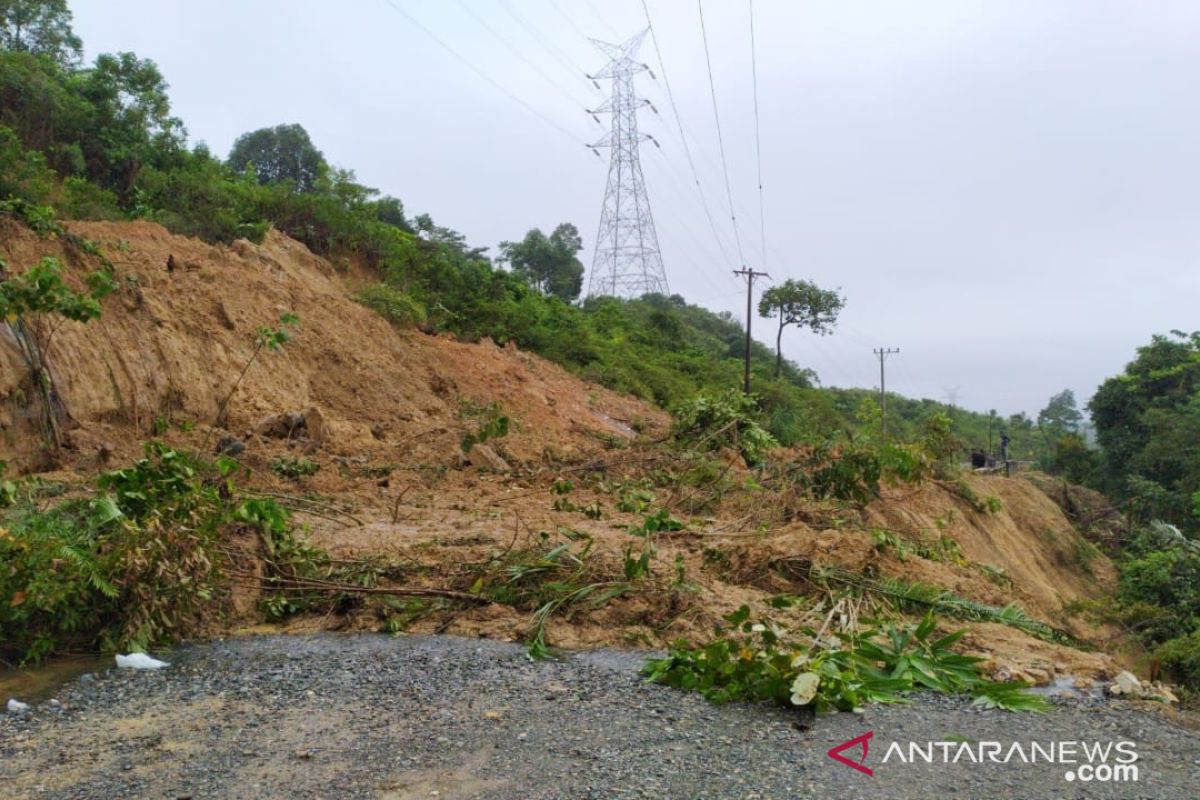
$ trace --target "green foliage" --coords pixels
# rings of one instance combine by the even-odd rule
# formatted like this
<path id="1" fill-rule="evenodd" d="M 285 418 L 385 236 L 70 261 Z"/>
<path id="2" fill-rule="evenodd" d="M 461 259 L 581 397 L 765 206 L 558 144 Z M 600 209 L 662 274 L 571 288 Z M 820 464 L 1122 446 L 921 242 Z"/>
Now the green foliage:
<path id="1" fill-rule="evenodd" d="M 509 434 L 510 418 L 503 414 L 499 404 L 495 402 L 484 405 L 480 405 L 464 400 L 460 404 L 460 417 L 468 422 L 469 428 L 460 441 L 460 446 L 463 453 L 468 453 L 475 444 L 482 444 L 492 439 L 501 438 Z"/>
<path id="2" fill-rule="evenodd" d="M 784 329 L 790 325 L 806 328 L 820 335 L 831 333 L 846 300 L 835 291 L 825 290 L 808 281 L 790 279 L 768 289 L 761 296 L 758 308 L 760 316 L 767 318 L 778 317 L 775 376 L 780 377 L 783 362 L 781 342 Z"/>
<path id="3" fill-rule="evenodd" d="M 0 280 L 0 321 L 7 324 L 27 369 L 29 378 L 40 403 L 40 423 L 44 444 L 55 448 L 60 442 L 60 409 L 57 403 L 47 359 L 61 318 L 85 324 L 101 315 L 100 301 L 114 288 L 108 272 L 98 271 L 86 276 L 87 293 L 73 291 L 62 279 L 61 266 L 57 259 L 46 257 L 23 273 Z M 4 262 L 0 260 L 0 279 L 6 275 Z"/>
<path id="4" fill-rule="evenodd" d="M 935 619 L 928 614 L 918 626 L 887 624 L 825 638 L 806 628 L 801 641 L 793 640 L 769 618 L 751 622 L 749 607 L 744 605 L 726 618 L 731 627 L 702 648 L 679 645 L 665 659 L 650 659 L 642 671 L 652 681 L 700 693 L 711 702 L 768 701 L 787 706 L 810 706 L 819 711 L 851 711 L 869 704 L 905 702 L 905 693 L 920 688 L 946 693 L 971 693 L 979 704 L 1016 710 L 1043 710 L 1046 701 L 1021 691 L 1023 684 L 994 684 L 983 678 L 978 666 L 979 659 L 958 654 L 950 649 L 965 634 L 964 630 L 934 639 Z"/>
<path id="5" fill-rule="evenodd" d="M 8 530 L 0 529 L 0 559 L 8 566 L 0 574 L 0 653 L 34 661 L 63 648 L 96 646 L 142 648 L 197 632 L 221 609 L 225 591 L 219 533 L 236 513 L 229 463 L 206 464 L 154 441 L 146 445 L 146 455 L 126 468 L 99 476 L 94 498 L 69 500 L 49 508 L 18 503 L 3 521 Z"/>
<path id="6" fill-rule="evenodd" d="M 1158 647 L 1154 652 L 1154 657 L 1171 677 L 1194 691 L 1200 691 L 1200 628 L 1186 635 L 1170 639 Z"/>
<path id="7" fill-rule="evenodd" d="M 389 284 L 380 282 L 365 286 L 357 292 L 354 299 L 376 312 L 390 323 L 402 327 L 422 324 L 426 321 L 427 315 L 424 307 L 415 299 Z"/>
<path id="8" fill-rule="evenodd" d="M 1098 486 L 1111 496 L 1132 501 L 1132 512 L 1142 521 L 1157 518 L 1171 522 L 1186 531 L 1200 531 L 1200 523 L 1192 512 L 1192 497 L 1200 488 L 1200 450 L 1179 443 L 1200 441 L 1200 333 L 1173 332 L 1168 336 L 1155 335 L 1149 345 L 1138 349 L 1137 356 L 1121 375 L 1105 380 L 1088 405 L 1103 453 Z"/>
<path id="9" fill-rule="evenodd" d="M 681 404 L 676 410 L 672 432 L 675 440 L 685 446 L 703 451 L 714 451 L 726 448 L 736 449 L 750 466 L 762 463 L 767 450 L 777 446 L 775 439 L 758 424 L 756 400 L 735 389 L 730 389 L 719 395 L 699 395 Z"/>
<path id="10" fill-rule="evenodd" d="M 81 59 L 82 43 L 71 27 L 72 16 L 66 0 L 0 0 L 0 49 L 22 52 L 45 57 L 64 66 L 69 66 Z"/>
<path id="11" fill-rule="evenodd" d="M 240 136 L 235 140 L 227 162 L 228 167 L 238 174 L 251 170 L 255 179 L 264 184 L 288 183 L 298 193 L 314 192 L 320 180 L 329 169 L 322 154 L 313 144 L 306 130 L 297 124 L 260 129 Z"/>
<path id="12" fill-rule="evenodd" d="M 633 535 L 649 537 L 656 533 L 682 530 L 685 526 L 684 523 L 672 517 L 668 509 L 662 508 L 652 514 L 646 515 L 640 525 L 629 527 L 628 532 Z"/>
<path id="13" fill-rule="evenodd" d="M 584 269 L 577 256 L 582 247 L 582 241 L 575 226 L 569 223 L 562 223 L 548 237 L 539 229 L 530 230 L 521 242 L 504 242 L 500 244 L 501 256 L 500 261 L 508 263 L 515 274 L 542 293 L 554 296 L 566 302 L 572 302 L 578 298 L 582 289 Z"/>
<path id="14" fill-rule="evenodd" d="M 554 654 L 547 639 L 546 627 L 551 617 L 595 610 L 636 589 L 650 574 L 649 561 L 653 554 L 648 543 L 638 557 L 627 548 L 622 578 L 606 577 L 590 557 L 593 543 L 591 537 L 571 531 L 567 542 L 551 546 L 548 534 L 543 534 L 540 544 L 529 548 L 510 551 L 481 566 L 471 591 L 499 603 L 532 612 L 527 640 L 528 654 L 531 659 L 551 658 Z"/>
<path id="15" fill-rule="evenodd" d="M 319 464 L 306 458 L 280 457 L 272 460 L 269 466 L 271 472 L 282 478 L 295 480 L 301 477 L 313 476 L 320 468 Z"/>

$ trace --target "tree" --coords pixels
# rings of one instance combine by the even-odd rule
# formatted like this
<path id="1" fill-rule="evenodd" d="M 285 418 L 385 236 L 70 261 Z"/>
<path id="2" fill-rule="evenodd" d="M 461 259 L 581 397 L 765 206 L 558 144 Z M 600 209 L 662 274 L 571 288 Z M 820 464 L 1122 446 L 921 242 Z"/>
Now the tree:
<path id="1" fill-rule="evenodd" d="M 548 238 L 540 229 L 530 230 L 521 242 L 500 242 L 501 260 L 511 266 L 513 273 L 523 278 L 542 293 L 560 298 L 566 302 L 572 302 L 578 298 L 582 290 L 584 268 L 577 255 L 582 248 L 582 240 L 576 227 L 568 222 L 556 227 Z"/>
<path id="2" fill-rule="evenodd" d="M 821 289 L 811 282 L 789 279 L 782 284 L 769 288 L 762 296 L 758 308 L 761 318 L 778 317 L 775 376 L 779 377 L 782 370 L 782 357 L 781 342 L 784 329 L 789 325 L 807 328 L 820 335 L 830 334 L 846 301 L 836 291 Z"/>
<path id="3" fill-rule="evenodd" d="M 260 184 L 276 184 L 291 180 L 297 192 L 306 193 L 316 189 L 319 180 L 328 167 L 321 152 L 315 147 L 306 130 L 300 124 L 293 124 L 261 129 L 239 136 L 232 148 L 226 165 L 240 174 L 252 163 Z"/>
<path id="4" fill-rule="evenodd" d="M 1055 434 L 1060 435 L 1064 433 L 1078 433 L 1080 424 L 1083 420 L 1083 415 L 1078 409 L 1073 391 L 1065 388 L 1063 391 L 1051 397 L 1046 408 L 1039 412 L 1037 423 L 1039 427 L 1047 428 Z"/>
<path id="5" fill-rule="evenodd" d="M 71 27 L 72 15 L 65 0 L 0 0 L 0 49 L 31 53 L 48 57 L 63 67 L 73 67 L 80 61 L 82 53 L 82 41 L 74 33 Z"/>
<path id="6" fill-rule="evenodd" d="M 186 132 L 181 121 L 172 115 L 166 82 L 153 60 L 139 59 L 133 52 L 99 55 L 93 67 L 79 75 L 80 92 L 91 106 L 89 126 L 92 133 L 81 139 L 88 172 L 94 181 L 115 191 L 125 202 L 129 200 L 139 173 L 144 166 L 176 166 L 185 152 Z"/>

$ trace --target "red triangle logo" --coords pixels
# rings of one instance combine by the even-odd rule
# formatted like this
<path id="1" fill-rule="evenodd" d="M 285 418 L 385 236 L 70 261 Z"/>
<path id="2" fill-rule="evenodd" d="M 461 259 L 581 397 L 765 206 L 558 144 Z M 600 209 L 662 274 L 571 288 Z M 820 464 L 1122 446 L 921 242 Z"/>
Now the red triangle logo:
<path id="1" fill-rule="evenodd" d="M 865 766 L 869 748 L 869 742 L 873 735 L 873 730 L 835 746 L 826 752 L 829 757 L 847 766 L 864 773 L 869 776 L 873 776 L 873 770 Z M 862 753 L 861 758 L 855 761 L 842 755 L 843 751 L 861 746 Z"/>

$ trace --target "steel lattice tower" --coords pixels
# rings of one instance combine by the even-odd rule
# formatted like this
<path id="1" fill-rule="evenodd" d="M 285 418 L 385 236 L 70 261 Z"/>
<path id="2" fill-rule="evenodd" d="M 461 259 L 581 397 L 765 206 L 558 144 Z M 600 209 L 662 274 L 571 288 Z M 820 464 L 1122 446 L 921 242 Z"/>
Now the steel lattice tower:
<path id="1" fill-rule="evenodd" d="M 647 293 L 668 294 L 668 286 L 639 157 L 640 143 L 654 138 L 638 131 L 637 112 L 651 102 L 636 96 L 633 76 L 650 69 L 646 64 L 637 61 L 633 58 L 648 31 L 644 31 L 620 44 L 613 44 L 593 39 L 593 43 L 610 58 L 610 63 L 592 79 L 612 78 L 612 96 L 591 114 L 610 113 L 612 122 L 609 134 L 589 147 L 599 156 L 598 148 L 610 148 L 610 160 L 606 189 L 587 294 L 635 297 Z"/>

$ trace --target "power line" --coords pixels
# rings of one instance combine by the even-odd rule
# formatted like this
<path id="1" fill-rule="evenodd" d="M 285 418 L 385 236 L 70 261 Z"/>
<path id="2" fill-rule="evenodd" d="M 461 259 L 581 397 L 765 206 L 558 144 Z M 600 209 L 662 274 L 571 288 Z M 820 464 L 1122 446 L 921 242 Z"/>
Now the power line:
<path id="1" fill-rule="evenodd" d="M 574 62 L 560 49 L 529 21 L 512 7 L 508 0 L 499 0 L 501 6 L 538 44 L 570 72 L 576 76 L 580 76 L 590 81 L 587 77 L 587 71 Z"/>
<path id="2" fill-rule="evenodd" d="M 458 5 L 480 25 L 486 30 L 508 50 L 523 63 L 542 77 L 544 81 L 555 89 L 575 106 L 586 107 L 586 103 L 580 101 L 541 68 L 483 18 L 463 0 L 458 0 Z"/>
<path id="3" fill-rule="evenodd" d="M 582 38 L 586 40 L 590 38 L 588 34 L 564 11 L 556 0 L 547 0 L 560 17 L 565 20 L 572 29 Z"/>
<path id="4" fill-rule="evenodd" d="M 667 95 L 678 129 L 680 138 L 688 164 L 708 222 L 713 235 L 723 256 L 727 258 L 723 241 L 719 234 L 700 180 L 697 171 L 696 166 L 669 80 L 665 64 L 646 0 L 642 0 L 642 6 L 655 50 Z"/>
<path id="5" fill-rule="evenodd" d="M 756 42 L 754 20 L 754 5 L 753 0 L 748 0 L 749 7 L 751 56 L 754 108 L 755 135 L 760 224 L 760 232 L 762 255 L 762 262 L 765 268 L 767 262 L 767 254 L 765 228 L 764 194 L 763 189 L 760 127 L 756 57 Z"/>
<path id="6" fill-rule="evenodd" d="M 393 0 L 382 0 L 392 9 L 421 31 L 465 66 L 489 84 L 534 115 L 578 144 L 587 144 L 581 138 L 550 118 L 502 85 L 439 37 L 431 30 L 402 8 Z"/>
<path id="7" fill-rule="evenodd" d="M 729 208 L 739 259 L 743 263 L 745 261 L 734 209 L 733 200 L 723 137 L 712 69 L 710 53 L 703 9 L 703 0 L 697 0 L 711 95 L 726 191 Z"/>

